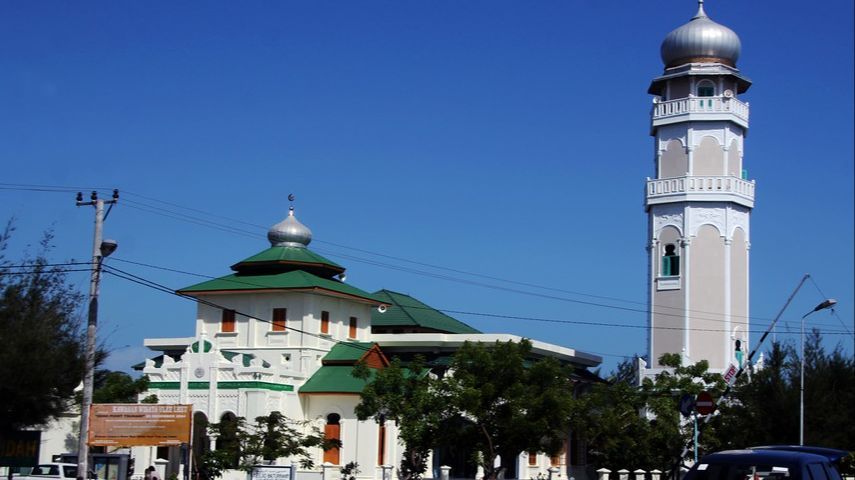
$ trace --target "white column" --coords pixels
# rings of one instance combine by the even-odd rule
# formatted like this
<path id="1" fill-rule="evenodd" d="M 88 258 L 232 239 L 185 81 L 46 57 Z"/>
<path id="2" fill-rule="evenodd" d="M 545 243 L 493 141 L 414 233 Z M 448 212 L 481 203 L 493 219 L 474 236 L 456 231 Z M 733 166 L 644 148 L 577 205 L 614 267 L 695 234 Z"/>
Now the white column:
<path id="1" fill-rule="evenodd" d="M 745 318 L 744 331 L 745 343 L 744 347 L 747 351 L 751 352 L 750 343 L 750 307 L 749 309 L 750 302 L 750 285 L 749 281 L 750 277 L 749 271 L 750 267 L 750 248 L 749 233 L 750 229 L 746 227 L 746 237 L 745 244 L 746 251 L 745 274 L 745 283 L 746 293 L 745 291 L 746 303 Z M 749 214 L 749 223 L 750 221 L 750 212 Z"/>
<path id="2" fill-rule="evenodd" d="M 654 312 L 656 308 L 655 300 L 656 288 L 656 263 L 658 260 L 658 240 L 652 239 L 648 247 L 649 255 L 649 286 L 648 284 L 650 303 L 649 301 L 650 310 L 648 313 L 649 320 L 648 339 L 648 348 L 650 365 L 654 366 L 656 361 L 655 356 L 653 339 L 656 334 L 654 328 Z"/>
<path id="3" fill-rule="evenodd" d="M 189 374 L 189 367 L 187 362 L 182 361 L 179 372 L 180 377 L 179 388 L 179 403 L 184 404 L 188 403 L 189 396 L 188 392 Z"/>
<path id="4" fill-rule="evenodd" d="M 688 175 L 694 175 L 694 162 L 693 153 L 694 149 L 693 138 L 693 129 L 689 128 L 686 133 L 686 141 L 687 145 L 686 147 L 687 157 L 688 171 Z"/>
<path id="5" fill-rule="evenodd" d="M 726 125 L 723 129 L 723 147 L 722 147 L 724 159 L 723 164 L 723 170 L 721 175 L 727 176 L 729 171 L 729 144 L 730 146 L 729 137 L 729 129 Z"/>
<path id="6" fill-rule="evenodd" d="M 219 411 L 218 398 L 218 389 L 217 385 L 218 379 L 218 367 L 212 365 L 209 369 L 209 379 L 208 402 L 208 412 L 209 418 L 214 418 L 219 419 L 221 414 Z"/>
<path id="7" fill-rule="evenodd" d="M 690 333 L 691 324 L 690 319 L 690 313 L 691 309 L 690 300 L 690 290 L 691 286 L 690 275 L 690 248 L 691 241 L 688 236 L 684 236 L 681 242 L 683 249 L 683 263 L 681 275 L 682 277 L 682 284 L 684 299 L 684 321 L 683 344 L 683 348 L 685 355 L 691 358 Z M 686 233 L 690 227 L 688 224 L 689 215 L 685 215 L 686 220 L 685 225 Z"/>
<path id="8" fill-rule="evenodd" d="M 723 337 L 724 347 L 723 351 L 724 355 L 723 363 L 720 368 L 726 369 L 733 360 L 733 351 L 734 339 L 731 338 L 733 330 L 732 323 L 732 302 L 731 295 L 732 281 L 731 277 L 732 273 L 731 265 L 732 253 L 732 238 L 725 237 L 724 242 L 724 284 L 724 314 L 725 320 L 724 325 L 725 333 Z"/>

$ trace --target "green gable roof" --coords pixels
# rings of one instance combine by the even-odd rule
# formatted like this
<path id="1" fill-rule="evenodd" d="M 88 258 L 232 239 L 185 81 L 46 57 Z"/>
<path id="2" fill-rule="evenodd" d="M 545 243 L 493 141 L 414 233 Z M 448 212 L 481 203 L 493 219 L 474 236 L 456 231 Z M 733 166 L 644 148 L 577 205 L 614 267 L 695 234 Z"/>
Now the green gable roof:
<path id="1" fill-rule="evenodd" d="M 271 290 L 296 290 L 319 289 L 360 298 L 368 301 L 373 304 L 383 303 L 385 300 L 362 290 L 337 280 L 323 278 L 301 270 L 295 270 L 287 272 L 265 275 L 242 275 L 234 274 L 207 281 L 181 289 L 179 293 L 192 295 L 207 292 L 217 292 Z"/>
<path id="2" fill-rule="evenodd" d="M 383 301 L 387 306 L 387 312 L 372 311 L 372 326 L 382 326 L 386 327 L 401 326 L 419 327 L 439 332 L 458 334 L 481 333 L 480 331 L 435 309 L 408 295 L 384 289 L 374 293 L 373 296 Z"/>
<path id="3" fill-rule="evenodd" d="M 323 359 L 323 363 L 330 362 L 350 362 L 354 363 L 361 359 L 368 351 L 370 351 L 374 344 L 369 342 L 339 342 L 333 346 L 333 347 Z"/>
<path id="4" fill-rule="evenodd" d="M 246 264 L 265 263 L 284 263 L 307 264 L 321 265 L 329 267 L 336 270 L 345 271 L 343 267 L 317 254 L 306 248 L 298 247 L 275 246 L 267 249 L 257 254 L 247 258 L 231 267 L 236 270 L 243 266 L 249 266 Z"/>
<path id="5" fill-rule="evenodd" d="M 353 366 L 325 365 L 316 371 L 312 376 L 303 386 L 299 388 L 299 393 L 361 393 L 366 384 L 373 379 L 375 372 L 373 369 L 369 369 L 371 375 L 368 380 L 359 379 L 352 376 Z"/>

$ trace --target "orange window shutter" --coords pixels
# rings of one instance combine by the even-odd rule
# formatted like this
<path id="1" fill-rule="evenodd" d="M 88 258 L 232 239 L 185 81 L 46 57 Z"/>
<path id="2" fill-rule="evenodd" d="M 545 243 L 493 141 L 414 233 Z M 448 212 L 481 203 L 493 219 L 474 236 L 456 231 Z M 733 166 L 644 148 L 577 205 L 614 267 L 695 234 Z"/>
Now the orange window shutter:
<path id="1" fill-rule="evenodd" d="M 221 332 L 229 333 L 235 331 L 235 310 L 223 310 L 221 320 Z"/>
<path id="2" fill-rule="evenodd" d="M 273 316 L 272 331 L 286 331 L 286 325 L 287 309 L 283 308 L 273 308 Z"/>
<path id="3" fill-rule="evenodd" d="M 355 339 L 357 336 L 357 318 L 355 317 L 350 317 L 349 326 L 349 338 Z"/>
<path id="4" fill-rule="evenodd" d="M 528 465 L 532 466 L 537 465 L 537 452 L 529 452 L 528 457 Z"/>
<path id="5" fill-rule="evenodd" d="M 321 311 L 321 321 L 320 332 L 323 334 L 328 334 L 329 332 L 329 312 L 325 311 Z"/>
<path id="6" fill-rule="evenodd" d="M 378 456 L 377 465 L 385 465 L 385 449 L 386 433 L 386 429 L 385 425 L 380 425 L 379 430 Z"/>
<path id="7" fill-rule="evenodd" d="M 339 448 L 331 448 L 331 449 L 324 451 L 324 455 L 323 462 L 328 462 L 334 465 L 340 465 L 340 453 Z M 326 424 L 324 430 L 324 435 L 326 439 L 340 439 L 340 425 L 336 424 Z"/>
<path id="8" fill-rule="evenodd" d="M 565 441 L 560 452 L 555 456 L 551 457 L 551 462 L 552 466 L 558 466 L 560 465 L 567 450 L 567 444 L 566 439 Z"/>

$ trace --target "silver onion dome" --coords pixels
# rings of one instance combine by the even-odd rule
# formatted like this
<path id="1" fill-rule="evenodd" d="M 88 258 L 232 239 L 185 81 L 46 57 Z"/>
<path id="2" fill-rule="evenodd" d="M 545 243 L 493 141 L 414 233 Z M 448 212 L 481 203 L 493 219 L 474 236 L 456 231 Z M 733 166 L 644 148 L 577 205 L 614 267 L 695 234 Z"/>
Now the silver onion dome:
<path id="1" fill-rule="evenodd" d="M 699 0 L 699 8 L 697 14 L 687 23 L 669 33 L 661 44 L 661 57 L 667 69 L 687 63 L 720 63 L 736 68 L 736 62 L 740 54 L 741 43 L 737 34 L 730 29 L 711 20 L 703 10 L 703 0 Z"/>
<path id="2" fill-rule="evenodd" d="M 273 247 L 281 246 L 290 247 L 306 247 L 311 242 L 312 236 L 311 230 L 296 219 L 293 207 L 290 207 L 288 216 L 285 220 L 273 226 L 268 232 L 268 239 Z"/>

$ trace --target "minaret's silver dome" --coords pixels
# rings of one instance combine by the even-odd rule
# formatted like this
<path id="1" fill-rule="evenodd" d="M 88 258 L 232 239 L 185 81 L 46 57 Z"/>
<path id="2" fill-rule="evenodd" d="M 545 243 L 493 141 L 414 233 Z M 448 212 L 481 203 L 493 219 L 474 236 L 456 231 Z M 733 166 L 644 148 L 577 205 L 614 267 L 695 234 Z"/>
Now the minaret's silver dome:
<path id="1" fill-rule="evenodd" d="M 661 57 L 667 69 L 688 63 L 720 63 L 736 68 L 736 62 L 740 54 L 741 43 L 737 34 L 730 29 L 711 20 L 703 10 L 703 0 L 699 0 L 699 9 L 697 14 L 687 23 L 669 33 L 661 44 Z"/>
<path id="2" fill-rule="evenodd" d="M 268 238 L 272 246 L 299 247 L 305 248 L 311 242 L 312 236 L 311 230 L 296 219 L 293 207 L 290 207 L 288 216 L 285 220 L 273 226 L 268 232 Z"/>

